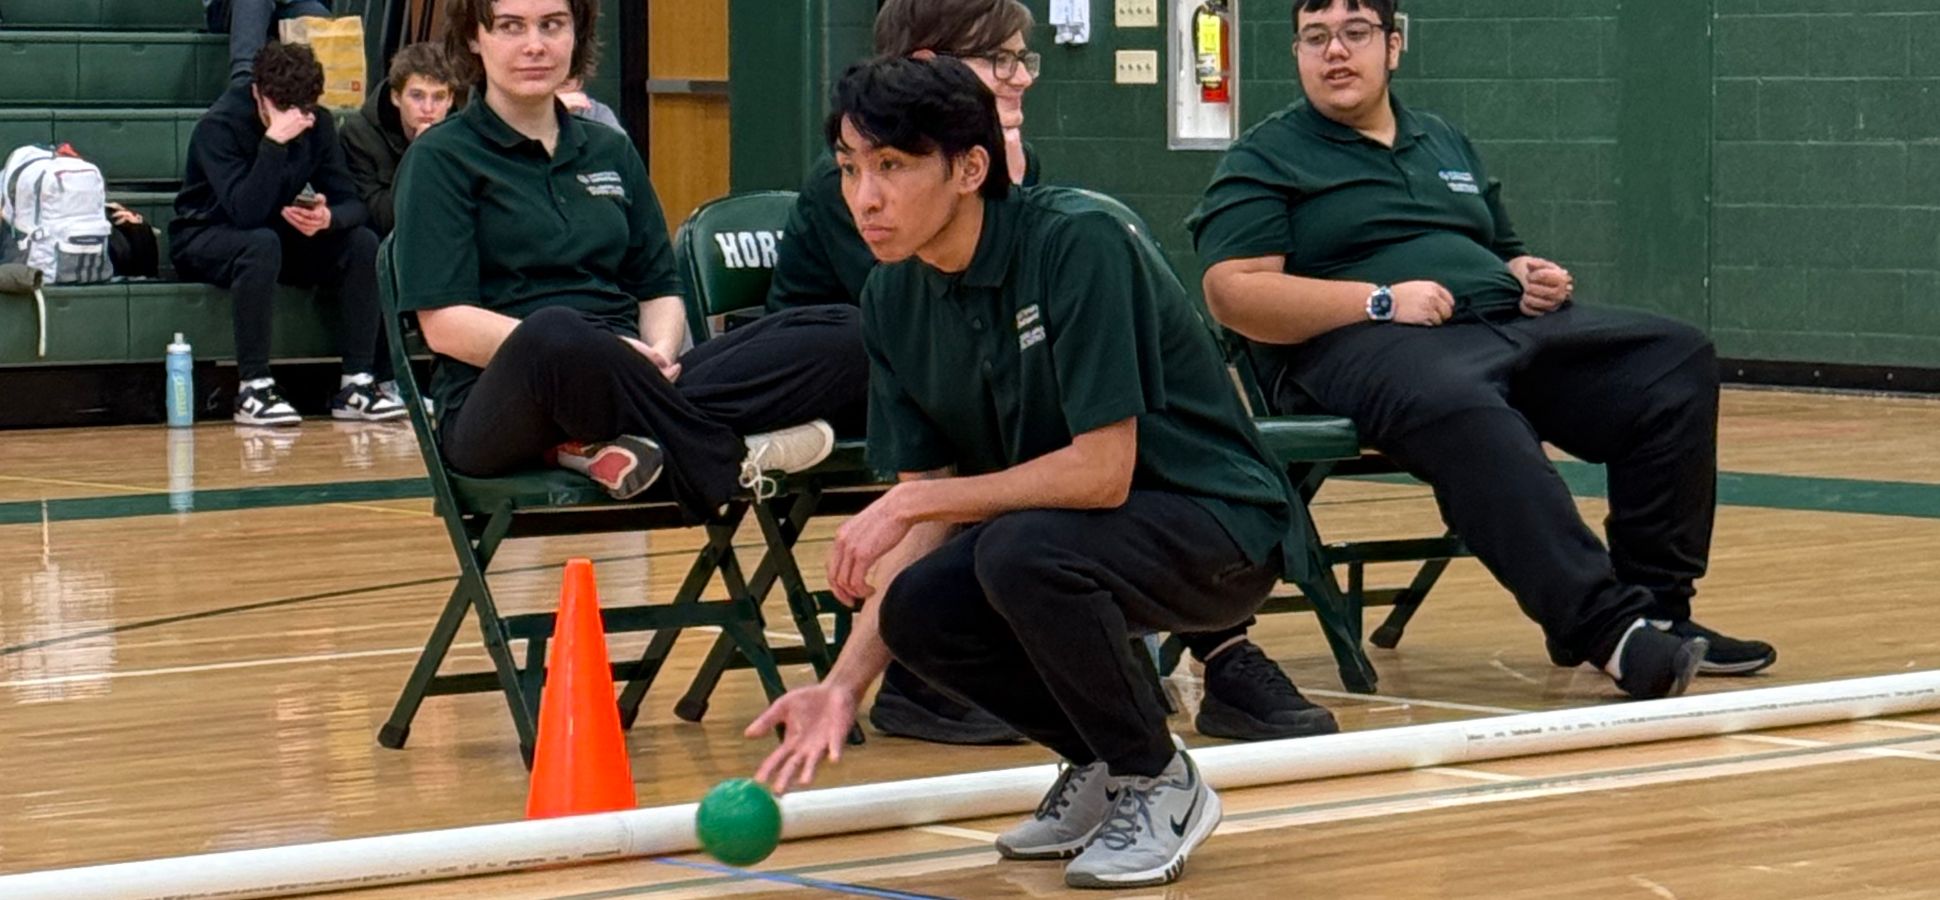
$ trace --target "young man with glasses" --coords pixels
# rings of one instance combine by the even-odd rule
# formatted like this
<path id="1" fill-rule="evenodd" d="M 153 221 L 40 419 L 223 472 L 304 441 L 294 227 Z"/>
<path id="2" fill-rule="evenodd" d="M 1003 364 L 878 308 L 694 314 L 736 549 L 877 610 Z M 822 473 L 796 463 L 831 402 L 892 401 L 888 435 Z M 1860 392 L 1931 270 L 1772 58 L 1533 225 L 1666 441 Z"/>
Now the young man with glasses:
<path id="1" fill-rule="evenodd" d="M 1216 318 L 1250 339 L 1275 410 L 1317 409 L 1355 419 L 1364 440 L 1433 486 L 1442 515 L 1545 633 L 1551 658 L 1560 666 L 1593 662 L 1631 696 L 1646 698 L 1681 694 L 1693 674 L 1750 674 L 1776 661 L 1770 644 L 1727 637 L 1691 621 L 1690 600 L 1706 567 L 1715 507 L 1718 376 L 1713 346 L 1701 331 L 1672 320 L 1620 308 L 1577 304 L 1569 271 L 1530 253 L 1509 224 L 1498 191 L 1468 138 L 1437 116 L 1404 106 L 1389 89 L 1401 52 L 1393 0 L 1296 0 L 1294 53 L 1306 98 L 1254 127 L 1225 155 L 1189 224 L 1207 268 L 1203 291 Z M 1570 491 L 1544 453 L 1543 440 L 1609 470 L 1608 550 L 1579 516 Z"/>
<path id="2" fill-rule="evenodd" d="M 1023 96 L 1037 78 L 1041 57 L 1025 46 L 1033 17 L 1017 0 L 887 0 L 875 22 L 875 48 L 880 56 L 927 58 L 946 56 L 961 60 L 995 96 L 1011 183 L 1032 187 L 1037 181 L 1037 160 L 1022 140 Z M 1339 728 L 1330 712 L 1306 700 L 1278 665 L 1247 637 L 1249 622 L 1211 633 L 1179 635 L 1190 653 L 1206 666 L 1205 694 L 1194 724 L 1202 734 L 1229 739 L 1259 740 L 1327 734 Z M 877 260 L 861 236 L 841 193 L 841 176 L 832 157 L 823 158 L 804 185 L 782 240 L 768 302 L 770 310 L 822 304 L 855 304 Z M 1022 737 L 984 711 L 938 692 L 899 664 L 891 666 L 870 712 L 871 723 L 885 733 L 944 743 L 973 744 L 1015 742 Z"/>

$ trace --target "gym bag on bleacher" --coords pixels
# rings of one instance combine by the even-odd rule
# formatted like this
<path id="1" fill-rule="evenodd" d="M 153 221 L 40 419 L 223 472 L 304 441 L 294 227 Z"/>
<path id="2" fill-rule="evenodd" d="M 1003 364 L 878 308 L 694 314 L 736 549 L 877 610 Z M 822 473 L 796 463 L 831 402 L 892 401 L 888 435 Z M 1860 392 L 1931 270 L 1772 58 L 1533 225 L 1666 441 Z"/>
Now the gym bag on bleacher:
<path id="1" fill-rule="evenodd" d="M 5 220 L 4 232 L 0 232 L 0 263 L 22 263 L 41 271 L 49 283 L 73 284 L 106 282 L 113 274 L 108 251 L 111 226 L 107 217 L 105 180 L 99 167 L 80 158 L 67 146 L 26 145 L 11 152 L 0 175 L 6 193 L 0 200 L 0 214 Z"/>

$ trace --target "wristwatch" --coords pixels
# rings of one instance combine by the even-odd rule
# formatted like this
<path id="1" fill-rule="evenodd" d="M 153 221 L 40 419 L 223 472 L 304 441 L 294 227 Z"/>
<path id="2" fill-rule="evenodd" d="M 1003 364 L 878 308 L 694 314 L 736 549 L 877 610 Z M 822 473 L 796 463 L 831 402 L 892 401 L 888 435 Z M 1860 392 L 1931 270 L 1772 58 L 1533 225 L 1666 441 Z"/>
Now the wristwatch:
<path id="1" fill-rule="evenodd" d="M 1369 320 L 1376 321 L 1392 321 L 1394 313 L 1394 298 L 1390 287 L 1386 285 L 1380 285 L 1375 288 L 1368 297 L 1366 304 L 1366 313 Z"/>

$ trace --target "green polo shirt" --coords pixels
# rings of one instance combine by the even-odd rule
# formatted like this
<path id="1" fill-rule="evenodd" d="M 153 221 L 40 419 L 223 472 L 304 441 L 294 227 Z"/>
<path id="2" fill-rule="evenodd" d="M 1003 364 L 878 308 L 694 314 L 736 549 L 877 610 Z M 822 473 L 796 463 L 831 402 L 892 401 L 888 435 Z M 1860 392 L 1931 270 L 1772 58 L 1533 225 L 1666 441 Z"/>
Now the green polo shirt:
<path id="1" fill-rule="evenodd" d="M 1326 117 L 1304 100 L 1276 113 L 1247 131 L 1223 157 L 1197 209 L 1186 221 L 1206 266 L 1227 260 L 1284 254 L 1286 273 L 1313 278 L 1393 284 L 1413 280 L 1435 280 L 1451 290 L 1458 310 L 1487 314 L 1516 308 L 1524 291 L 1505 262 L 1527 252 L 1500 204 L 1499 183 L 1487 177 L 1481 158 L 1464 134 L 1438 116 L 1405 108 L 1397 98 L 1392 101 L 1398 128 L 1392 149 Z"/>
<path id="2" fill-rule="evenodd" d="M 1289 483 L 1265 450 L 1235 390 L 1211 333 L 1158 250 L 1087 196 L 1068 188 L 1018 189 L 1006 201 L 985 201 L 985 221 L 972 261 L 964 272 L 948 275 L 915 258 L 875 269 L 863 292 L 864 341 L 871 361 L 868 446 L 870 464 L 883 471 L 925 471 L 950 466 L 966 476 L 1003 470 L 1070 445 L 1073 436 L 1136 417 L 1138 450 L 1132 488 L 1188 494 L 1204 506 L 1255 563 L 1297 536 Z M 1287 552 L 1289 568 L 1306 566 L 1304 554 Z"/>
<path id="3" fill-rule="evenodd" d="M 824 155 L 816 164 L 799 193 L 784 232 L 767 299 L 767 309 L 772 312 L 799 306 L 859 302 L 863 286 L 877 261 L 860 236 L 841 192 L 841 174 L 832 156 Z M 1028 143 L 1025 147 L 1026 169 L 1022 184 L 1028 187 L 1039 183 L 1039 160 Z"/>
<path id="4" fill-rule="evenodd" d="M 558 108 L 560 131 L 554 154 L 512 129 L 480 99 L 414 141 L 399 170 L 393 252 L 397 267 L 399 310 L 418 310 L 472 304 L 519 319 L 546 306 L 563 305 L 583 311 L 617 334 L 638 335 L 638 301 L 682 292 L 661 207 L 637 151 L 625 136 L 604 127 L 590 127 Z M 460 406 L 480 370 L 455 360 L 438 357 L 429 392 L 445 415 Z"/>

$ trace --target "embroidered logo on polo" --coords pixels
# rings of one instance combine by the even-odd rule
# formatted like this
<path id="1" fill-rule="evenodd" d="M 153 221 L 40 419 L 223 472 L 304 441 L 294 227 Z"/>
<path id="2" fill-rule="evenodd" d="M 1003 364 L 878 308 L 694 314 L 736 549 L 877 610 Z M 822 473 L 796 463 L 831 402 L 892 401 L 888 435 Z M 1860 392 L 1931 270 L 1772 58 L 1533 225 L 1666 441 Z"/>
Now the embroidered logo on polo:
<path id="1" fill-rule="evenodd" d="M 605 171 L 576 175 L 577 180 L 585 186 L 589 195 L 597 197 L 617 197 L 625 200 L 626 194 L 622 177 L 617 171 Z"/>
<path id="2" fill-rule="evenodd" d="M 1473 174 L 1467 171 L 1451 170 L 1439 170 L 1438 174 L 1452 192 L 1470 194 L 1481 194 L 1480 189 Z"/>
<path id="3" fill-rule="evenodd" d="M 1019 334 L 1020 352 L 1046 340 L 1045 328 L 1040 324 L 1041 314 L 1040 305 L 1033 304 L 1018 311 L 1016 315 L 1016 323 Z"/>

